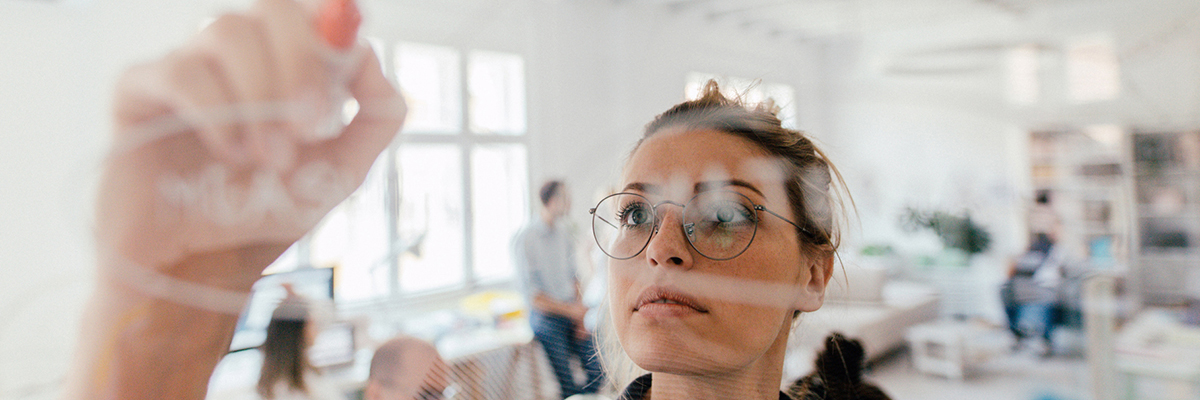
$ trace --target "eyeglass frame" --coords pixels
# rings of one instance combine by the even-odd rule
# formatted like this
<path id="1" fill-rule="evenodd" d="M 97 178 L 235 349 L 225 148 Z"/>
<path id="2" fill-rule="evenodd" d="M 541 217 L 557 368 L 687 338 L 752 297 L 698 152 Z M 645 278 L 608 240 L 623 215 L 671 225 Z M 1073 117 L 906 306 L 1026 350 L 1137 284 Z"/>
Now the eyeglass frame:
<path id="1" fill-rule="evenodd" d="M 762 219 L 756 216 L 755 220 L 754 231 L 744 248 L 732 256 L 725 258 L 715 258 L 705 254 L 696 247 L 687 231 L 688 227 L 684 226 L 682 219 L 688 204 L 692 203 L 699 196 L 715 192 L 724 192 L 734 194 L 747 200 L 753 210 L 766 212 L 793 226 L 801 233 L 810 234 L 809 230 L 769 209 L 762 205 L 756 203 L 747 196 L 739 192 L 728 190 L 712 190 L 698 193 L 694 195 L 682 204 L 669 200 L 653 203 L 645 196 L 637 193 L 627 192 L 614 193 L 606 196 L 596 203 L 596 207 L 589 208 L 589 213 L 592 217 L 592 235 L 594 240 L 605 255 L 615 260 L 626 260 L 634 258 L 643 253 L 662 226 L 659 216 L 658 207 L 665 204 L 675 205 L 680 207 L 681 222 L 680 226 L 690 247 L 705 258 L 716 261 L 724 261 L 734 259 L 746 252 L 757 236 L 757 230 Z M 654 225 L 650 234 L 640 249 L 631 256 L 622 258 L 611 255 L 600 242 L 596 234 L 595 222 L 598 217 L 596 212 L 604 201 L 619 195 L 630 195 L 642 198 L 650 205 L 651 215 L 654 219 Z"/>

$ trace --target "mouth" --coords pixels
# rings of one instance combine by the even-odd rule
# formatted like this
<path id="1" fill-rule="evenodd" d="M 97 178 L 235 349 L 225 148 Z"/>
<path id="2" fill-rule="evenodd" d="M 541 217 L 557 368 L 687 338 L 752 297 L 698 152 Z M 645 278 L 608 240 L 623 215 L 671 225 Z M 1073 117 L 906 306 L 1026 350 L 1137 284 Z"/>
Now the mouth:
<path id="1" fill-rule="evenodd" d="M 702 313 L 708 313 L 707 308 L 703 307 L 696 299 L 681 292 L 669 288 L 657 287 L 652 287 L 645 290 L 635 303 L 635 305 L 632 310 L 636 312 L 646 307 L 674 307 L 687 308 Z"/>

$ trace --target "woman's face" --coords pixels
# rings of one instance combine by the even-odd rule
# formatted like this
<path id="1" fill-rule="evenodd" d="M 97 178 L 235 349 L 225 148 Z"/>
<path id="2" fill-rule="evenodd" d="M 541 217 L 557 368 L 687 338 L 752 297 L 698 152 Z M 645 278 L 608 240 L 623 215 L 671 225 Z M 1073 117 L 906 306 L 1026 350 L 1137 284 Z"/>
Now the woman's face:
<path id="1" fill-rule="evenodd" d="M 644 250 L 633 259 L 611 261 L 610 299 L 615 329 L 626 352 L 638 366 L 651 371 L 685 375 L 712 375 L 750 369 L 762 363 L 769 369 L 779 369 L 794 310 L 811 311 L 819 307 L 832 258 L 815 260 L 802 254 L 797 232 L 791 224 L 761 211 L 757 213 L 759 221 L 756 235 L 747 250 L 735 259 L 716 261 L 698 254 L 685 237 L 680 224 L 681 206 L 665 203 L 656 208 L 662 226 Z M 781 165 L 750 141 L 726 133 L 709 130 L 662 130 L 644 141 L 634 153 L 625 169 L 622 191 L 641 194 L 655 204 L 667 201 L 683 204 L 700 191 L 715 190 L 734 191 L 788 219 L 796 220 L 788 204 Z"/>

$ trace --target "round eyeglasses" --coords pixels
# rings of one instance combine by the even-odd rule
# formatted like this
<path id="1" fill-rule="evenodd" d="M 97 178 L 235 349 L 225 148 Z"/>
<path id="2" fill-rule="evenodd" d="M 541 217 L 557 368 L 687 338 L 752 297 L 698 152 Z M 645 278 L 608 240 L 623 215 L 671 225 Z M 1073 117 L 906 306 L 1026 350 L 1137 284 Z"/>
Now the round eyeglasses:
<path id="1" fill-rule="evenodd" d="M 735 191 L 702 191 L 683 204 L 667 201 L 653 204 L 646 197 L 633 193 L 618 193 L 607 196 L 589 211 L 592 216 L 592 232 L 599 247 L 610 257 L 621 260 L 633 258 L 641 253 L 648 245 L 652 237 L 662 226 L 657 210 L 659 206 L 666 204 L 681 206 L 682 229 L 690 245 L 699 253 L 707 258 L 715 260 L 729 260 L 742 254 L 749 246 L 755 237 L 759 220 L 757 211 L 764 211 L 794 226 L 801 231 L 806 231 L 795 223 L 753 202 L 746 196 Z"/>

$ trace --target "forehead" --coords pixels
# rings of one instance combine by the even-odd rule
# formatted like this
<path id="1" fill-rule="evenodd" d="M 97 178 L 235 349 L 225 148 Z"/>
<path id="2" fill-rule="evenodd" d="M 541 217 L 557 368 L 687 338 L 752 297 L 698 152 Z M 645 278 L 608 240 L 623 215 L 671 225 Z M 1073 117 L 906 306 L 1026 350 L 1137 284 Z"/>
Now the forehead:
<path id="1" fill-rule="evenodd" d="M 682 195 L 691 193 L 696 183 L 738 180 L 750 183 L 765 193 L 777 187 L 782 190 L 783 170 L 778 161 L 769 156 L 763 149 L 749 140 L 724 132 L 708 129 L 699 130 L 669 129 L 658 132 L 644 140 L 631 157 L 625 168 L 622 186 L 634 183 L 645 184 Z"/>

